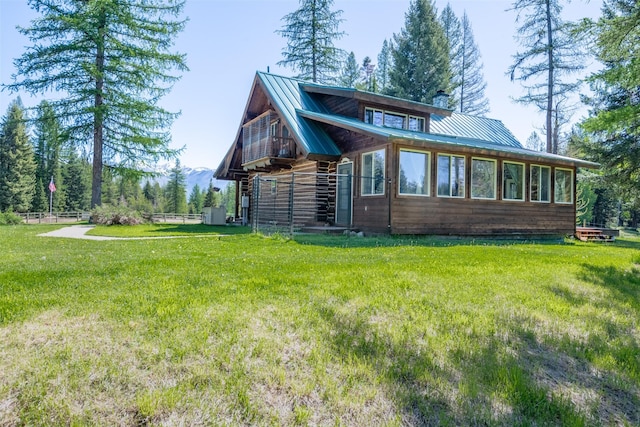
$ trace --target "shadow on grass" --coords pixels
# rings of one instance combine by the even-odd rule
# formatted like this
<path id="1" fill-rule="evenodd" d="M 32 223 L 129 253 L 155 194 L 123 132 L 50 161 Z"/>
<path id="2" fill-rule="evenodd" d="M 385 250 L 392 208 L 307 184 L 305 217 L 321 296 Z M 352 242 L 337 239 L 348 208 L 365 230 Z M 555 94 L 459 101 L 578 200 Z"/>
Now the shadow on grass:
<path id="1" fill-rule="evenodd" d="M 473 246 L 504 246 L 530 244 L 556 245 L 565 243 L 564 239 L 552 238 L 554 239 L 539 239 L 535 240 L 496 238 L 482 238 L 447 236 L 430 236 L 422 235 L 410 236 L 406 235 L 353 237 L 341 235 L 315 234 L 301 234 L 293 237 L 297 243 L 305 245 L 312 245 L 328 247 L 356 248 L 379 247 L 396 247 L 405 246 L 428 247 Z"/>
<path id="2" fill-rule="evenodd" d="M 395 403 L 403 425 L 536 425 L 569 426 L 639 424 L 640 420 L 638 389 L 620 386 L 615 375 L 596 370 L 590 360 L 560 346 L 545 344 L 545 337 L 536 336 L 536 319 L 508 316 L 496 320 L 496 332 L 482 333 L 471 338 L 472 345 L 462 343 L 451 335 L 440 338 L 448 341 L 446 354 L 442 355 L 442 349 L 432 349 L 420 337 L 423 332 L 416 329 L 414 336 L 405 335 L 398 341 L 365 316 L 354 311 L 346 313 L 325 305 L 319 308 L 320 315 L 330 326 L 331 334 L 326 337 L 336 356 L 343 363 L 359 360 L 372 368 Z M 637 347 L 628 349 L 638 354 Z M 465 328 L 461 324 L 451 329 Z"/>
<path id="3" fill-rule="evenodd" d="M 235 226 L 227 226 L 223 225 L 219 226 L 200 224 L 176 224 L 166 225 L 156 224 L 156 227 L 150 232 L 172 234 L 220 234 L 228 235 L 247 234 L 251 234 L 251 227 Z"/>

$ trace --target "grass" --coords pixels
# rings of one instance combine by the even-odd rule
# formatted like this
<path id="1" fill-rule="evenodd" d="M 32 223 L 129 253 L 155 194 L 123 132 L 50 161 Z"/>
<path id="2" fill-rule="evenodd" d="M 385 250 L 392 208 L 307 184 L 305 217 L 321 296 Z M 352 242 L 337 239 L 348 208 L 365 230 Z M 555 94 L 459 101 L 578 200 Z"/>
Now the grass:
<path id="1" fill-rule="evenodd" d="M 0 226 L 0 373 L 0 425 L 385 425 L 640 425 L 640 239 L 624 238 L 611 245 L 573 242 L 522 243 L 430 238 L 357 238 L 305 235 L 295 239 L 237 234 L 218 239 L 189 238 L 152 240 L 92 241 L 37 237 L 56 226 Z M 120 235 L 147 236 L 153 233 L 189 235 L 190 226 L 173 226 L 175 232 L 123 227 Z"/>
<path id="2" fill-rule="evenodd" d="M 200 224 L 168 224 L 159 223 L 155 224 L 146 224 L 133 227 L 127 226 L 106 226 L 100 225 L 90 230 L 87 234 L 99 236 L 120 237 L 154 237 L 208 235 L 228 235 L 247 234 L 251 233 L 250 227 L 230 226 L 215 226 Z"/>

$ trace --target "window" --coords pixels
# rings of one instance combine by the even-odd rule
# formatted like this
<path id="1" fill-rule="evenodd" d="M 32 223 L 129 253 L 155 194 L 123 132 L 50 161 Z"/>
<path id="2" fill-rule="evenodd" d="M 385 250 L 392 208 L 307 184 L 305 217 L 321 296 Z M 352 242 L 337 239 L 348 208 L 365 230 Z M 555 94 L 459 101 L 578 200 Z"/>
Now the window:
<path id="1" fill-rule="evenodd" d="M 555 168 L 555 186 L 554 197 L 556 203 L 573 203 L 573 170 L 565 169 Z"/>
<path id="2" fill-rule="evenodd" d="M 473 158 L 471 166 L 471 197 L 478 199 L 496 199 L 496 160 L 482 159 Z"/>
<path id="3" fill-rule="evenodd" d="M 549 202 L 550 200 L 551 171 L 550 167 L 535 165 L 530 166 L 530 177 L 531 181 L 530 196 L 532 202 Z"/>
<path id="4" fill-rule="evenodd" d="M 386 111 L 370 108 L 365 108 L 365 122 L 377 126 L 382 126 L 401 129 L 407 129 L 413 131 L 417 131 L 424 132 L 425 126 L 425 121 L 424 117 L 410 116 L 398 112 Z"/>
<path id="5" fill-rule="evenodd" d="M 465 197 L 465 158 L 460 156 L 442 155 L 441 153 L 438 157 L 437 184 L 437 192 L 438 196 L 453 197 Z"/>
<path id="6" fill-rule="evenodd" d="M 385 168 L 385 149 L 367 153 L 362 155 L 362 185 L 361 189 L 362 195 L 379 195 L 384 194 Z"/>
<path id="7" fill-rule="evenodd" d="M 430 153 L 405 150 L 400 150 L 399 187 L 399 193 L 403 195 L 429 195 L 430 157 Z"/>
<path id="8" fill-rule="evenodd" d="M 423 117 L 409 116 L 409 123 L 408 130 L 422 132 L 424 132 L 425 126 L 425 120 Z"/>
<path id="9" fill-rule="evenodd" d="M 524 175 L 524 164 L 507 162 L 503 162 L 503 200 L 511 200 L 524 201 Z"/>
<path id="10" fill-rule="evenodd" d="M 384 121 L 383 119 L 384 126 L 389 127 L 401 129 L 406 129 L 406 124 L 407 116 L 397 113 L 388 112 L 384 112 Z"/>

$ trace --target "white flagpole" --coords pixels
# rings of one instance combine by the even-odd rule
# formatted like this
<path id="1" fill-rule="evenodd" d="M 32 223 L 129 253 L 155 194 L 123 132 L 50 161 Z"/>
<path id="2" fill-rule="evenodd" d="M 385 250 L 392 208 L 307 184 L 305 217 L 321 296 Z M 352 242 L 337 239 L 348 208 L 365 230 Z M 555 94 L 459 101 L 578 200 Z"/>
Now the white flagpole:
<path id="1" fill-rule="evenodd" d="M 53 191 L 51 190 L 51 186 L 49 186 L 50 192 L 50 212 L 49 221 L 51 224 L 52 216 L 52 201 Z M 51 178 L 51 182 L 53 182 L 53 175 Z"/>

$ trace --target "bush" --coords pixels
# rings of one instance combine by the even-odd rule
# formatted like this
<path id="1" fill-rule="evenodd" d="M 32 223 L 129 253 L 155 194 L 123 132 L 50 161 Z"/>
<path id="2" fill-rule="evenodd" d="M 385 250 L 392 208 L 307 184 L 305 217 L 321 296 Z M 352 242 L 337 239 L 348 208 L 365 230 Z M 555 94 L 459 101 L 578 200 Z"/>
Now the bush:
<path id="1" fill-rule="evenodd" d="M 113 206 L 106 204 L 105 205 L 97 207 L 91 212 L 91 218 L 93 223 L 103 225 L 137 225 L 144 222 L 140 213 L 125 206 Z"/>
<path id="2" fill-rule="evenodd" d="M 4 213 L 0 212 L 0 225 L 15 225 L 22 224 L 23 222 L 23 218 L 18 215 L 11 212 L 8 212 Z"/>

